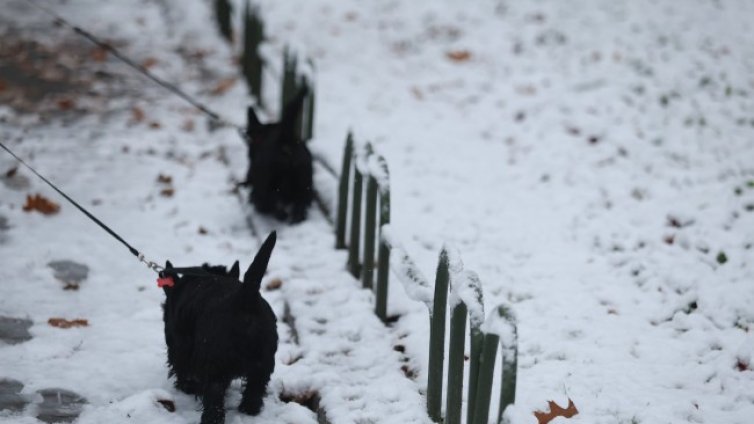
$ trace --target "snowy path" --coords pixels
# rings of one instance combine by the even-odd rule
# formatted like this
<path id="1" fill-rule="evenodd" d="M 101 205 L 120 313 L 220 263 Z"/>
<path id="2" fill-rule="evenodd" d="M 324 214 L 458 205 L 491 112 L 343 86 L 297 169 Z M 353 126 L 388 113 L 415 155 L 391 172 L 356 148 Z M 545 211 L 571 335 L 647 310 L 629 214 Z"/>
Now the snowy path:
<path id="1" fill-rule="evenodd" d="M 754 411 L 753 267 L 754 211 L 752 40 L 754 12 L 750 1 L 691 2 L 682 6 L 672 0 L 621 2 L 594 0 L 556 1 L 483 0 L 473 7 L 458 2 L 261 0 L 272 51 L 280 51 L 287 40 L 305 48 L 317 63 L 318 102 L 315 150 L 337 165 L 348 127 L 386 156 L 391 169 L 393 228 L 427 275 L 434 269 L 438 249 L 447 241 L 460 248 L 467 267 L 478 272 L 485 287 L 486 307 L 508 300 L 519 317 L 520 361 L 516 424 L 533 423 L 532 410 L 570 395 L 581 412 L 570 423 L 748 423 Z M 73 112 L 62 113 L 54 102 L 41 120 L 0 108 L 0 135 L 153 258 L 170 258 L 175 264 L 249 262 L 255 249 L 229 178 L 244 173 L 245 151 L 232 131 L 207 132 L 204 119 L 144 81 L 84 48 L 83 71 L 103 70 L 106 83 L 76 80 L 76 90 L 102 94 L 78 98 Z M 32 341 L 0 348 L 0 371 L 25 382 L 27 391 L 60 385 L 78 391 L 94 405 L 81 417 L 83 422 L 117 421 L 192 422 L 198 419 L 195 400 L 175 393 L 166 379 L 158 292 L 153 286 L 152 275 L 70 207 L 49 218 L 19 210 L 27 192 L 51 194 L 21 172 L 0 185 L 0 315 L 32 318 Z M 270 272 L 284 281 L 282 289 L 267 293 L 280 317 L 287 299 L 300 327 L 300 347 L 286 341 L 262 421 L 313 422 L 314 414 L 301 406 L 276 400 L 281 390 L 318 391 L 325 406 L 347 422 L 390 416 L 393 390 L 379 392 L 387 383 L 407 392 L 405 422 L 418 416 L 417 391 L 426 377 L 426 309 L 401 299 L 398 284 L 391 284 L 391 313 L 402 317 L 392 328 L 383 328 L 371 314 L 369 294 L 343 272 L 344 253 L 331 250 L 332 234 L 322 219 L 284 230 Z M 53 3 L 59 11 L 118 43 L 135 58 L 156 58 L 155 71 L 208 101 L 224 115 L 242 123 L 247 95 L 239 81 L 222 95 L 212 95 L 212 88 L 236 72 L 231 54 L 217 35 L 204 2 L 178 7 L 169 1 L 103 2 Z M 15 0 L 7 8 L 15 24 L 26 29 L 4 35 L 2 43 L 22 35 L 57 46 L 74 69 L 79 46 Z M 46 264 L 62 258 L 86 264 L 91 272 L 78 291 L 63 291 Z M 61 330 L 45 325 L 49 317 L 89 318 L 88 328 Z M 391 349 L 399 342 L 404 347 L 417 383 L 400 375 L 401 357 Z M 156 396 L 174 396 L 179 410 L 174 415 L 153 406 Z M 158 174 L 171 175 L 175 194 L 165 198 Z M 384 371 L 373 386 L 371 368 Z M 13 165 L 0 155 L 0 172 Z M 360 404 L 368 395 L 385 401 Z M 147 115 L 135 120 L 134 105 Z M 231 412 L 229 421 L 247 421 Z"/>

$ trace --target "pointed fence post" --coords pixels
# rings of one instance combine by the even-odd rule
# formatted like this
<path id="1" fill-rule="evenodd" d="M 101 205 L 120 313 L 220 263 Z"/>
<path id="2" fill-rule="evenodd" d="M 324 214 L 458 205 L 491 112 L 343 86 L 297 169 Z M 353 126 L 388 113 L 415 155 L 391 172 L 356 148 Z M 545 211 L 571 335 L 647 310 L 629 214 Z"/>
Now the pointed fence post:
<path id="1" fill-rule="evenodd" d="M 512 340 L 500 339 L 502 355 L 500 402 L 498 412 L 497 422 L 502 424 L 503 415 L 506 408 L 515 402 L 515 395 L 517 379 L 517 363 L 518 347 L 517 324 L 515 316 L 508 308 L 501 306 L 500 315 L 509 322 L 512 327 Z"/>
<path id="2" fill-rule="evenodd" d="M 479 371 L 477 382 L 476 398 L 474 408 L 474 420 L 472 424 L 487 424 L 488 420 L 495 361 L 499 339 L 499 335 L 488 333 L 484 337 L 480 360 Z"/>
<path id="3" fill-rule="evenodd" d="M 354 277 L 358 279 L 361 271 L 361 265 L 359 261 L 362 203 L 363 176 L 357 163 L 354 163 L 354 172 L 352 204 L 351 225 L 349 248 L 349 263 L 348 261 L 349 270 Z M 354 154 L 352 160 L 356 162 L 360 159 L 358 150 L 354 148 Z"/>
<path id="4" fill-rule="evenodd" d="M 251 94 L 256 98 L 259 105 L 262 106 L 262 72 L 264 63 L 259 55 L 258 49 L 264 38 L 264 27 L 257 8 L 249 6 L 248 1 L 245 6 L 244 17 L 244 37 L 242 57 L 242 70 Z"/>
<path id="5" fill-rule="evenodd" d="M 449 345 L 446 410 L 445 424 L 461 424 L 464 365 L 465 334 L 467 317 L 467 306 L 459 299 L 458 303 L 452 308 L 450 326 Z"/>
<path id="6" fill-rule="evenodd" d="M 477 389 L 480 365 L 482 348 L 484 340 L 484 334 L 479 326 L 470 326 L 470 357 L 468 387 L 467 418 L 467 423 L 470 424 L 474 423 L 474 415 L 477 396 Z"/>
<path id="7" fill-rule="evenodd" d="M 214 2 L 216 18 L 217 18 L 220 32 L 222 36 L 232 43 L 233 41 L 233 35 L 231 23 L 232 7 L 227 0 L 215 0 Z"/>
<path id="8" fill-rule="evenodd" d="M 283 59 L 283 75 L 281 91 L 281 99 L 280 108 L 281 114 L 290 100 L 295 96 L 300 83 L 297 76 L 297 55 L 291 52 L 290 48 L 286 45 L 284 48 Z M 296 130 L 297 128 L 296 134 L 301 134 L 300 119 L 297 119 Z"/>
<path id="9" fill-rule="evenodd" d="M 380 233 L 378 253 L 376 295 L 375 313 L 384 323 L 387 319 L 387 303 L 390 253 L 388 245 L 382 236 L 382 227 L 390 223 L 390 198 L 389 173 L 387 163 L 383 157 L 379 156 L 377 159 L 377 164 L 381 170 L 383 175 L 383 181 L 379 184 L 380 198 L 380 218 L 379 223 Z"/>
<path id="10" fill-rule="evenodd" d="M 349 182 L 351 170 L 351 164 L 353 153 L 353 136 L 349 130 L 346 141 L 343 155 L 341 172 L 339 184 L 338 201 L 338 206 L 336 220 L 336 249 L 346 249 L 345 239 L 346 235 L 346 225 L 348 206 L 348 197 Z"/>
<path id="11" fill-rule="evenodd" d="M 430 320 L 430 336 L 429 369 L 427 388 L 427 406 L 428 414 L 433 421 L 441 422 L 442 418 L 441 413 L 445 332 L 446 312 L 449 276 L 449 262 L 447 250 L 443 248 L 441 252 L 437 269 L 433 305 Z"/>
<path id="12" fill-rule="evenodd" d="M 375 242 L 377 207 L 377 191 L 378 187 L 376 179 L 372 175 L 368 175 L 364 219 L 365 217 L 364 234 L 364 246 L 362 276 L 362 284 L 363 288 L 372 288 L 375 264 Z"/>
<path id="13" fill-rule="evenodd" d="M 306 123 L 304 127 L 303 136 L 304 141 L 310 140 L 313 136 L 314 121 L 315 113 L 314 115 L 315 103 L 315 90 L 313 81 L 309 81 L 309 93 L 307 97 L 307 100 L 305 109 L 306 119 L 304 120 Z M 308 62 L 312 71 L 312 79 L 314 76 L 314 63 L 310 58 Z"/>

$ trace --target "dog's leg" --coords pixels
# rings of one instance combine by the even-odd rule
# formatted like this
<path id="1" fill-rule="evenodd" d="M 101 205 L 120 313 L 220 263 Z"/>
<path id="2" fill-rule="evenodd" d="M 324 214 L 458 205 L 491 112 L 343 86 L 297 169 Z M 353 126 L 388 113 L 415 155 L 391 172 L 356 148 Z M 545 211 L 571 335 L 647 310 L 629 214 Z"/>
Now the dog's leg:
<path id="1" fill-rule="evenodd" d="M 179 374 L 176 374 L 175 388 L 187 394 L 194 395 L 198 394 L 197 381 L 193 379 L 183 376 Z"/>
<path id="2" fill-rule="evenodd" d="M 256 415 L 261 411 L 263 404 L 263 400 L 270 377 L 270 372 L 265 373 L 262 369 L 263 367 L 256 366 L 246 377 L 245 386 L 241 402 L 238 408 L 239 411 L 249 415 Z"/>
<path id="3" fill-rule="evenodd" d="M 204 390 L 202 397 L 203 406 L 203 410 L 201 418 L 201 424 L 224 424 L 225 420 L 225 412 L 224 403 L 225 393 L 229 385 L 229 382 L 219 382 L 215 381 L 207 385 Z"/>

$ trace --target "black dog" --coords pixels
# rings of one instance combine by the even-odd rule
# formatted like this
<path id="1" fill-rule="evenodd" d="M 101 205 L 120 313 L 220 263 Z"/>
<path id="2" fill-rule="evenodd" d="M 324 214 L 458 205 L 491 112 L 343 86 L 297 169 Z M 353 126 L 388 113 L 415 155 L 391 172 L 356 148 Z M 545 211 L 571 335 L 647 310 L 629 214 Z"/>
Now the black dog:
<path id="1" fill-rule="evenodd" d="M 168 262 L 158 283 L 165 290 L 164 320 L 170 375 L 176 377 L 175 388 L 202 398 L 203 406 L 201 424 L 223 424 L 225 415 L 224 404 L 225 393 L 233 378 L 245 378 L 245 386 L 239 411 L 253 415 L 258 414 L 262 407 L 264 394 L 274 368 L 274 358 L 278 342 L 275 314 L 260 293 L 260 285 L 276 240 L 276 233 L 272 232 L 262 246 L 245 274 L 243 283 L 239 282 L 239 265 L 237 261 L 228 272 L 224 266 L 208 266 L 189 268 L 175 268 Z"/>
<path id="2" fill-rule="evenodd" d="M 290 213 L 292 222 L 300 222 L 306 218 L 307 210 L 313 199 L 313 179 L 312 156 L 300 134 L 298 134 L 296 122 L 301 112 L 308 90 L 304 87 L 285 107 L 278 123 L 261 124 L 252 107 L 248 108 L 248 122 L 247 131 L 250 164 L 246 183 L 252 186 L 250 199 L 260 213 L 272 214 L 282 220 L 287 219 Z"/>

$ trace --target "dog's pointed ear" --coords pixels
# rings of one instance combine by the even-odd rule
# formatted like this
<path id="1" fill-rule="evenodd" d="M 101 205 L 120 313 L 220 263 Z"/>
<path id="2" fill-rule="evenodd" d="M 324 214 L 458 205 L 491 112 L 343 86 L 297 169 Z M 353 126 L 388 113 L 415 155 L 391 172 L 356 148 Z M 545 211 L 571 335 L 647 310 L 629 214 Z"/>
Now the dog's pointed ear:
<path id="1" fill-rule="evenodd" d="M 271 254 L 276 242 L 276 232 L 273 230 L 262 245 L 249 268 L 245 274 L 243 283 L 256 291 L 260 289 L 261 282 L 267 268 Z"/>
<path id="2" fill-rule="evenodd" d="M 250 133 L 256 131 L 262 125 L 257 116 L 254 110 L 253 106 L 249 106 L 247 110 L 247 132 Z"/>
<path id="3" fill-rule="evenodd" d="M 240 275 L 240 267 L 238 259 L 233 265 L 229 271 L 229 275 L 236 280 L 238 280 Z"/>
<path id="4" fill-rule="evenodd" d="M 173 268 L 173 267 L 172 263 L 168 260 L 167 259 L 165 269 L 169 269 Z"/>

